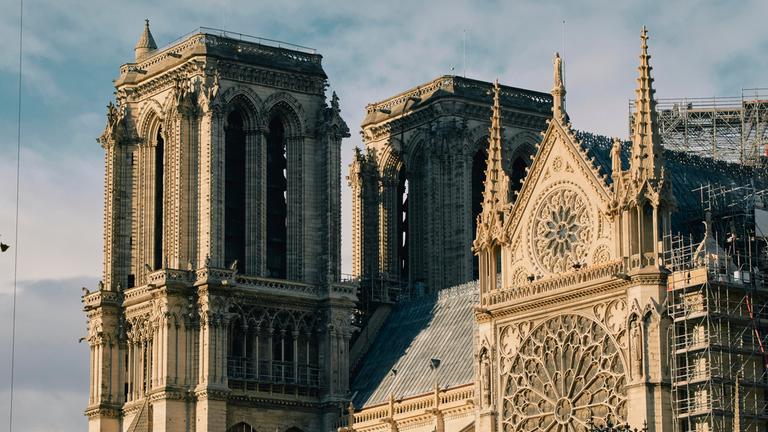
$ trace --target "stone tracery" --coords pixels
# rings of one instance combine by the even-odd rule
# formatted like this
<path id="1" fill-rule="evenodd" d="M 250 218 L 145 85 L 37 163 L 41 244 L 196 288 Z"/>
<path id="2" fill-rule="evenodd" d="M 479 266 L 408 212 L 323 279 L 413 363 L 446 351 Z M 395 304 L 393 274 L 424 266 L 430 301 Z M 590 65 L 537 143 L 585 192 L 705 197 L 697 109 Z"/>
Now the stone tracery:
<path id="1" fill-rule="evenodd" d="M 592 218 L 585 198 L 577 191 L 568 187 L 562 187 L 556 189 L 545 197 L 537 209 L 533 223 L 532 239 L 534 256 L 540 268 L 551 273 L 558 273 L 569 270 L 574 263 L 583 263 L 592 237 Z"/>
<path id="2" fill-rule="evenodd" d="M 595 321 L 579 315 L 562 315 L 550 319 L 532 331 L 520 346 L 503 381 L 503 400 L 502 423 L 505 431 L 518 430 L 526 431 L 539 430 L 571 430 L 575 424 L 579 430 L 585 430 L 589 419 L 610 419 L 620 421 L 626 418 L 625 366 L 617 345 L 605 329 Z"/>

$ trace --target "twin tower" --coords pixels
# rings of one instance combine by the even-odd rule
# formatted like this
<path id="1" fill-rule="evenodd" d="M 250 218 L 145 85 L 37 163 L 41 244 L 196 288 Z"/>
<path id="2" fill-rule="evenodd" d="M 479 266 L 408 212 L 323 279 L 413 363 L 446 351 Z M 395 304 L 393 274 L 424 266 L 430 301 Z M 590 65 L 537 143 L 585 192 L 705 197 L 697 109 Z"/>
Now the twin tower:
<path id="1" fill-rule="evenodd" d="M 353 340 L 353 330 L 366 326 L 377 311 L 405 293 L 431 292 L 479 277 L 479 264 L 471 249 L 484 196 L 491 85 L 450 75 L 368 107 L 362 131 L 368 154 L 356 154 L 349 177 L 353 198 L 353 268 L 360 284 L 340 280 L 341 214 L 340 147 L 349 130 L 339 114 L 339 98 L 326 99 L 327 77 L 315 50 L 203 28 L 165 48 L 158 49 L 147 24 L 135 50 L 135 61 L 122 65 L 116 85 L 116 103 L 109 106 L 107 127 L 99 141 L 105 152 L 104 272 L 100 290 L 84 295 L 90 350 L 90 393 L 87 411 L 90 431 L 238 431 L 304 431 L 333 430 L 342 405 L 350 400 L 349 377 L 368 340 Z M 505 110 L 504 170 L 512 174 L 511 194 L 517 191 L 551 113 L 552 95 L 503 86 L 498 101 Z"/>

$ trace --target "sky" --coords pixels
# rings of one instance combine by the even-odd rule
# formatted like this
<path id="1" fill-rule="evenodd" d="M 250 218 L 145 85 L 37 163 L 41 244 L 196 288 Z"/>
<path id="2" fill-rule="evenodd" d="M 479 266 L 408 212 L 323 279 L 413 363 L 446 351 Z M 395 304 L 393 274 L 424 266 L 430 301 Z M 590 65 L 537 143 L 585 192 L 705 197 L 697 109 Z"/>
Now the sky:
<path id="1" fill-rule="evenodd" d="M 74 431 L 86 428 L 88 362 L 86 345 L 77 342 L 85 333 L 85 319 L 80 302 L 81 285 L 95 289 L 102 266 L 103 151 L 95 141 L 104 128 L 106 109 L 120 65 L 133 60 L 133 48 L 148 17 L 156 42 L 162 46 L 202 25 L 314 47 L 322 54 L 331 89 L 339 94 L 343 116 L 353 135 L 342 143 L 342 176 L 346 176 L 354 147 L 362 145 L 358 132 L 366 104 L 388 97 L 442 75 L 454 73 L 489 81 L 498 77 L 503 84 L 543 91 L 551 89 L 553 52 L 561 51 L 566 69 L 567 109 L 575 129 L 627 138 L 627 103 L 634 93 L 642 25 L 648 25 L 657 97 L 740 96 L 742 88 L 768 87 L 768 32 L 764 24 L 768 1 L 625 1 L 621 2 L 491 1 L 278 1 L 193 0 L 135 1 L 76 0 L 58 1 L 26 0 L 24 5 L 19 242 L 14 243 L 19 19 L 19 1 L 0 0 L 0 39 L 5 45 L 0 52 L 0 240 L 14 247 L 0 256 L 0 431 L 8 426 L 12 292 L 14 251 L 18 248 L 18 281 L 14 429 L 28 431 Z M 343 187 L 343 270 L 351 270 L 350 193 Z M 466 63 L 462 60 L 466 33 Z"/>

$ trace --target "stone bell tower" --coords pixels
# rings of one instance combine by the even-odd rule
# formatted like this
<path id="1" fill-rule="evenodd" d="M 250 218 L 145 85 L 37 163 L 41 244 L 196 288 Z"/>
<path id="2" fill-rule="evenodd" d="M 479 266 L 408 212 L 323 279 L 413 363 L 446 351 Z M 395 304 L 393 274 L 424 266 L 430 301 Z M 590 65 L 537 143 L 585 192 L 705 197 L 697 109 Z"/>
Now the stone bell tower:
<path id="1" fill-rule="evenodd" d="M 90 431 L 249 431 L 257 425 L 271 431 L 328 430 L 348 389 L 347 345 L 352 328 L 349 319 L 356 298 L 354 286 L 340 282 L 340 145 L 350 132 L 339 114 L 339 100 L 334 93 L 329 104 L 325 95 L 328 81 L 319 56 L 313 49 L 202 28 L 167 47 L 158 49 L 147 23 L 135 50 L 135 60 L 122 66 L 116 82 L 116 101 L 108 107 L 106 130 L 98 140 L 105 152 L 104 274 L 98 290 L 83 295 L 88 322 L 91 380 L 87 413 Z"/>

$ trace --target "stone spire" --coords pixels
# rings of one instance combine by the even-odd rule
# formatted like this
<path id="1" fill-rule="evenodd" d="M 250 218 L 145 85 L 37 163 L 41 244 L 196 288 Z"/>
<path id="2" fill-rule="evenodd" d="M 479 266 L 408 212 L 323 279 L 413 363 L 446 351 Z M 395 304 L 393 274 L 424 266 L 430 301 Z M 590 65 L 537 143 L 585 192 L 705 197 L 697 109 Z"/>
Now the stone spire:
<path id="1" fill-rule="evenodd" d="M 483 212 L 493 209 L 500 210 L 497 206 L 498 204 L 503 205 L 507 203 L 507 190 L 506 174 L 503 170 L 502 163 L 502 148 L 500 104 L 500 86 L 497 78 L 494 84 L 494 98 L 492 111 L 491 124 L 489 131 L 489 139 L 488 156 L 486 166 L 485 188 L 483 198 Z"/>
<path id="2" fill-rule="evenodd" d="M 553 105 L 552 110 L 554 119 L 558 119 L 564 122 L 566 117 L 565 110 L 565 98 L 566 92 L 563 80 L 562 60 L 558 53 L 556 53 L 553 61 L 554 69 L 554 81 L 551 93 L 553 97 Z"/>
<path id="3" fill-rule="evenodd" d="M 157 49 L 157 46 L 153 37 L 151 33 L 148 19 L 145 19 L 145 25 L 144 30 L 142 34 L 135 47 L 135 59 L 137 62 L 139 61 L 152 51 Z"/>
<path id="4" fill-rule="evenodd" d="M 651 75 L 652 68 L 649 63 L 651 57 L 648 53 L 648 47 L 647 43 L 648 37 L 647 30 L 644 25 L 641 34 L 642 45 L 640 58 L 639 75 L 637 82 L 635 109 L 633 121 L 633 127 L 631 157 L 631 168 L 633 179 L 661 179 L 663 163 L 663 156 L 656 109 L 656 102 L 654 98 L 653 79 Z"/>

